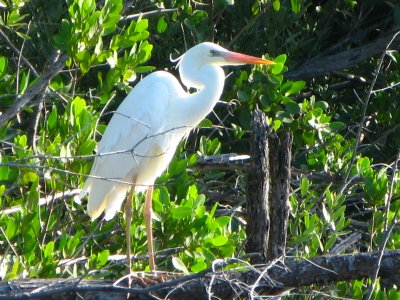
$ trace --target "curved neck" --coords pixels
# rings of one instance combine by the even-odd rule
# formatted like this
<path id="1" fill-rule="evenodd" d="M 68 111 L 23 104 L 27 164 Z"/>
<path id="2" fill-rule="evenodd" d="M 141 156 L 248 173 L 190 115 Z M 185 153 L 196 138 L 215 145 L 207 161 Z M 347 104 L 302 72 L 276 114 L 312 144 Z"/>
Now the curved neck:
<path id="1" fill-rule="evenodd" d="M 185 86 L 198 89 L 196 93 L 190 94 L 183 98 L 179 105 L 179 115 L 181 126 L 195 126 L 211 112 L 221 95 L 223 90 L 225 77 L 224 72 L 220 67 L 208 64 L 196 69 L 180 68 L 181 79 Z M 185 70 L 190 70 L 189 72 L 185 72 Z"/>

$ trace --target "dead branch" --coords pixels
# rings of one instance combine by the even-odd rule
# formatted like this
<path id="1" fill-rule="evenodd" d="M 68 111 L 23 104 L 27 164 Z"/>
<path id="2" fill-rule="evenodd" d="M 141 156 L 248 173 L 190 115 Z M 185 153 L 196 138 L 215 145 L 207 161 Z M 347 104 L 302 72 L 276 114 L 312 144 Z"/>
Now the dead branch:
<path id="1" fill-rule="evenodd" d="M 34 85 L 27 89 L 25 93 L 17 97 L 14 103 L 4 112 L 0 116 L 0 127 L 5 125 L 5 123 L 12 119 L 15 115 L 19 112 L 35 97 L 39 94 L 43 92 L 47 87 L 52 78 L 58 74 L 63 68 L 65 64 L 66 55 L 58 53 L 51 59 L 45 72 L 38 80 Z"/>
<path id="2" fill-rule="evenodd" d="M 295 68 L 284 74 L 286 78 L 292 80 L 303 80 L 327 74 L 334 71 L 339 71 L 354 66 L 363 61 L 371 57 L 382 53 L 393 38 L 400 28 L 396 27 L 370 43 L 365 45 L 329 55 L 312 58 L 311 60 L 307 61 L 299 67 Z M 392 46 L 395 48 L 399 45 L 398 39 Z"/>
<path id="3" fill-rule="evenodd" d="M 151 278 L 133 278 L 133 288 L 126 288 L 123 284 L 116 286 L 112 280 L 48 279 L 29 279 L 0 282 L 0 299 L 53 299 L 63 297 L 63 299 L 76 299 L 77 294 L 86 299 L 126 299 L 126 294 L 130 293 L 132 299 L 154 299 L 158 297 L 173 299 L 209 299 L 210 293 L 221 299 L 232 299 L 236 297 L 247 297 L 251 291 L 259 296 L 269 296 L 272 290 L 302 288 L 313 285 L 328 285 L 341 281 L 369 278 L 375 269 L 375 263 L 380 253 L 378 252 L 322 256 L 304 260 L 286 259 L 285 265 L 277 263 L 255 267 L 246 267 L 246 269 L 221 271 L 209 269 L 200 273 L 169 280 L 162 274 L 156 274 Z M 388 286 L 400 283 L 400 250 L 386 251 L 382 257 L 379 274 L 380 279 Z"/>

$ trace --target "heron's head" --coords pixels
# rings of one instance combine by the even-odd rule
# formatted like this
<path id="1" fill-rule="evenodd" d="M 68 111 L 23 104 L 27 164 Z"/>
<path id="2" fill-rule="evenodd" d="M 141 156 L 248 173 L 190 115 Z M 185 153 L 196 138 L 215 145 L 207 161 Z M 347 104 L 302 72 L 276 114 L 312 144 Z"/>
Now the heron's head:
<path id="1" fill-rule="evenodd" d="M 193 47 L 183 54 L 178 63 L 181 80 L 185 86 L 199 88 L 203 87 L 206 82 L 213 81 L 224 82 L 224 72 L 220 67 L 230 65 L 259 64 L 270 65 L 275 63 L 269 60 L 252 56 L 242 54 L 230 51 L 216 44 L 208 42 L 204 42 Z M 224 84 L 220 84 L 221 88 Z"/>
<path id="2" fill-rule="evenodd" d="M 204 65 L 208 64 L 220 66 L 233 65 L 253 64 L 257 64 L 270 65 L 275 63 L 269 60 L 264 59 L 235 52 L 230 51 L 216 44 L 209 42 L 204 42 L 195 46 L 190 49 L 183 55 L 181 59 L 181 63 L 187 63 L 191 65 L 196 68 L 200 68 Z"/>

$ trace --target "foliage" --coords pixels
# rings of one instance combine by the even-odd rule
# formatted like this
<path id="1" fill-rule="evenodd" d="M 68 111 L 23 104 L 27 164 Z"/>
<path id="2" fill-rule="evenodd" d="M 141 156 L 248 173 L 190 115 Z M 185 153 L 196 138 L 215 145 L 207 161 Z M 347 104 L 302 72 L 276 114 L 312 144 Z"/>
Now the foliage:
<path id="1" fill-rule="evenodd" d="M 196 167 L 199 157 L 227 153 L 247 153 L 251 112 L 256 106 L 265 112 L 273 129 L 279 133 L 290 130 L 294 133 L 293 166 L 297 171 L 292 183 L 291 206 L 288 237 L 288 251 L 297 257 L 311 257 L 335 252 L 339 244 L 354 232 L 361 232 L 363 236 L 351 246 L 337 251 L 342 252 L 378 250 L 383 244 L 388 249 L 400 249 L 400 238 L 397 228 L 390 230 L 398 221 L 400 186 L 397 155 L 400 147 L 399 54 L 393 49 L 381 57 L 372 56 L 339 72 L 305 78 L 290 77 L 291 71 L 308 61 L 367 44 L 380 32 L 386 32 L 399 22 L 399 4 L 395 1 L 329 1 L 325 3 L 295 0 L 289 1 L 137 1 L 129 7 L 121 0 L 80 0 L 56 1 L 0 0 L 0 101 L 0 111 L 4 112 L 16 102 L 17 96 L 25 93 L 45 70 L 51 54 L 59 50 L 68 56 L 65 69 L 52 79 L 46 92 L 33 100 L 0 129 L 0 279 L 7 280 L 22 277 L 74 277 L 82 275 L 103 278 L 115 278 L 124 273 L 126 267 L 113 256 L 125 253 L 122 212 L 109 222 L 90 221 L 85 212 L 86 203 L 76 202 L 74 189 L 81 187 L 90 170 L 96 146 L 112 113 L 140 77 L 157 68 L 178 74 L 168 58 L 178 56 L 191 46 L 204 40 L 214 40 L 233 50 L 270 57 L 277 63 L 272 67 L 243 67 L 231 69 L 221 102 L 179 148 L 168 170 L 158 179 L 153 199 L 156 246 L 158 253 L 157 265 L 160 269 L 197 272 L 209 267 L 216 258 L 242 257 L 246 237 L 241 212 L 245 195 L 244 174 L 240 171 L 200 171 Z M 138 256 L 133 268 L 140 270 L 146 269 L 146 239 L 142 214 L 143 195 L 137 195 L 133 201 L 134 213 L 131 231 L 133 253 Z M 336 284 L 329 292 L 331 296 L 363 299 L 372 285 L 371 279 Z M 399 299 L 397 290 L 378 281 L 373 288 L 374 299 Z"/>

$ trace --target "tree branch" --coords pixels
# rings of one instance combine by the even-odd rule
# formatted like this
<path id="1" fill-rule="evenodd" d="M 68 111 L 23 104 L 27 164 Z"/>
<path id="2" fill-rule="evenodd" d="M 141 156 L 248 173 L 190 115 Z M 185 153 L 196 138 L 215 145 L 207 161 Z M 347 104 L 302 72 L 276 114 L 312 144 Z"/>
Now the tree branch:
<path id="1" fill-rule="evenodd" d="M 335 71 L 339 71 L 353 66 L 375 55 L 381 54 L 386 48 L 389 43 L 400 29 L 398 26 L 392 30 L 371 43 L 358 47 L 346 50 L 335 54 L 318 57 L 313 58 L 297 68 L 294 68 L 286 73 L 285 72 L 285 77 L 290 80 L 304 80 L 323 75 Z M 396 48 L 400 44 L 398 40 L 396 43 L 392 44 L 393 48 Z"/>
<path id="2" fill-rule="evenodd" d="M 82 297 L 88 299 L 126 299 L 127 292 L 134 296 L 139 296 L 152 299 L 159 297 L 171 299 L 207 299 L 211 294 L 222 299 L 229 299 L 248 296 L 251 292 L 261 296 L 271 295 L 271 290 L 278 290 L 292 288 L 302 288 L 317 284 L 322 285 L 329 285 L 335 282 L 369 278 L 375 269 L 374 264 L 381 253 L 378 252 L 323 256 L 300 260 L 287 260 L 284 266 L 281 262 L 255 267 L 247 266 L 234 270 L 215 270 L 211 268 L 200 273 L 178 278 L 172 275 L 172 280 L 166 280 L 169 275 L 164 273 L 159 273 L 150 278 L 133 278 L 132 288 L 115 285 L 113 281 L 107 280 L 83 280 L 75 279 L 71 280 L 49 279 L 16 280 L 8 282 L 0 282 L 0 298 L 5 299 L 48 299 L 49 295 L 54 297 L 61 296 L 65 299 L 76 299 L 77 292 Z M 379 274 L 380 278 L 387 283 L 387 286 L 400 283 L 400 250 L 386 251 L 382 257 Z"/>
<path id="3" fill-rule="evenodd" d="M 23 107 L 27 105 L 35 96 L 43 92 L 47 87 L 52 78 L 58 74 L 63 68 L 65 64 L 66 55 L 57 53 L 51 60 L 46 71 L 38 80 L 34 85 L 27 89 L 25 93 L 17 97 L 16 101 L 4 112 L 0 116 L 0 127 L 5 125 L 5 123 L 12 119 L 17 113 L 21 111 Z"/>

